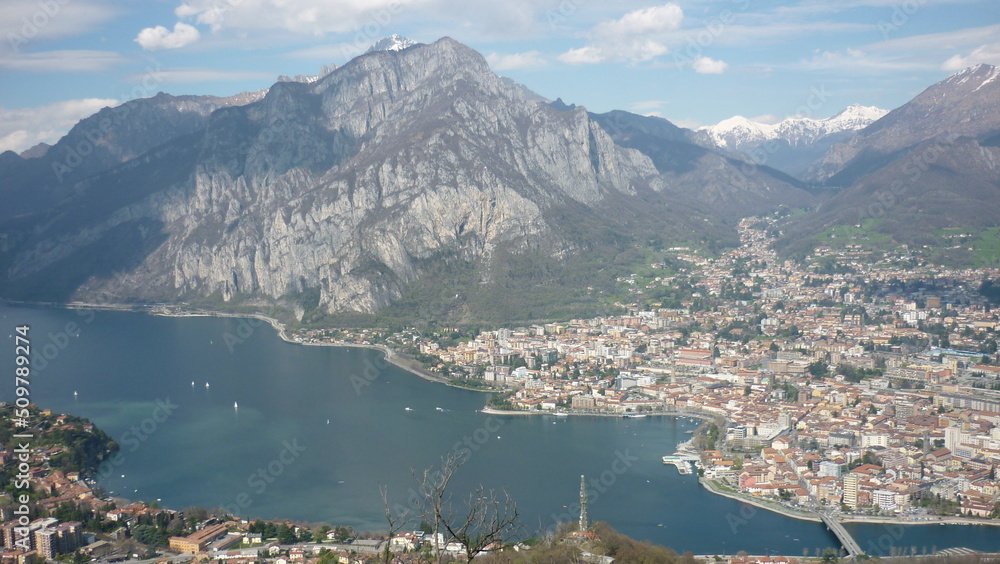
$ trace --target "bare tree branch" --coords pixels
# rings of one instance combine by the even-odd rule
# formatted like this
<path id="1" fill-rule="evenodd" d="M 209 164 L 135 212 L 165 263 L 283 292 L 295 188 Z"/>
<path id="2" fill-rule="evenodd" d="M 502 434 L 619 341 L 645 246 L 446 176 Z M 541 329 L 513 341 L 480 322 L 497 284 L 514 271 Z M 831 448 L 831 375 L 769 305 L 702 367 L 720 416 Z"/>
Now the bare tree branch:
<path id="1" fill-rule="evenodd" d="M 437 470 L 429 469 L 424 471 L 420 484 L 420 493 L 422 500 L 421 515 L 433 526 L 436 557 L 440 561 L 439 533 L 444 533 L 448 540 L 458 541 L 463 547 L 468 562 L 472 562 L 475 557 L 492 546 L 500 547 L 510 543 L 520 529 L 516 504 L 505 489 L 501 500 L 493 490 L 487 490 L 481 485 L 465 499 L 464 509 L 456 509 L 451 500 L 450 484 L 455 473 L 465 461 L 458 453 L 453 452 L 443 457 L 441 467 Z"/>
<path id="2" fill-rule="evenodd" d="M 396 533 L 400 531 L 407 522 L 407 518 L 408 510 L 404 510 L 400 513 L 394 514 L 388 501 L 388 490 L 386 486 L 380 486 L 380 491 L 385 509 L 385 514 L 389 529 L 387 538 L 384 545 L 383 560 L 383 564 L 391 564 L 392 557 L 391 550 L 391 543 Z"/>

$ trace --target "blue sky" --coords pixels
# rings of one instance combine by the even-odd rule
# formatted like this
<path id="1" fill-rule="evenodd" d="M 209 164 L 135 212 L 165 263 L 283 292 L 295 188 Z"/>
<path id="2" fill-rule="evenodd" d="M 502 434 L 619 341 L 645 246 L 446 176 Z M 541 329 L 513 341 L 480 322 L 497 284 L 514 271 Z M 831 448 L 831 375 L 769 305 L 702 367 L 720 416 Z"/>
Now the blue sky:
<path id="1" fill-rule="evenodd" d="M 894 109 L 933 83 L 962 68 L 980 63 L 1000 64 L 1000 0 L 678 0 L 670 2 L 587 0 L 148 0 L 4 0 L 0 6 L 0 149 L 22 150 L 40 141 L 54 142 L 77 121 L 104 106 L 158 93 L 226 95 L 269 87 L 279 75 L 316 74 L 323 64 L 342 64 L 383 36 L 395 33 L 426 43 L 447 35 L 482 52 L 496 72 L 519 81 L 547 98 L 560 98 L 598 112 L 619 109 L 662 116 L 682 126 L 695 127 L 739 115 L 771 122 L 793 115 L 827 117 L 854 103 Z"/>

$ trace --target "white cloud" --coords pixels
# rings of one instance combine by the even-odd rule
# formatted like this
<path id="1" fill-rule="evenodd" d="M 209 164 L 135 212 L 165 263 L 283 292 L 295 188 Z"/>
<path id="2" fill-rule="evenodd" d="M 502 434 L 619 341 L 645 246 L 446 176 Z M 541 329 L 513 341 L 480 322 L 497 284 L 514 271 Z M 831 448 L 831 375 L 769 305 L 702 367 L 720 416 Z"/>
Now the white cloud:
<path id="1" fill-rule="evenodd" d="M 223 81 L 264 80 L 275 81 L 278 76 L 274 73 L 259 71 L 227 70 L 219 69 L 186 67 L 188 68 L 169 68 L 156 70 L 156 78 L 158 82 L 175 84 L 180 83 L 193 83 Z M 128 77 L 128 81 L 141 82 L 147 75 L 138 74 Z"/>
<path id="2" fill-rule="evenodd" d="M 505 70 L 512 70 L 536 67 L 545 65 L 545 61 L 539 51 L 527 51 L 527 52 L 505 55 L 499 55 L 495 53 L 490 54 L 486 58 L 492 69 L 496 71 Z"/>
<path id="3" fill-rule="evenodd" d="M 772 114 L 764 114 L 747 118 L 751 121 L 764 124 L 773 125 L 779 123 L 784 119 Z"/>
<path id="4" fill-rule="evenodd" d="M 817 52 L 810 58 L 784 67 L 796 70 L 818 71 L 827 70 L 848 71 L 852 73 L 867 72 L 908 71 L 919 71 L 936 70 L 937 66 L 925 57 L 913 57 L 909 53 L 894 55 L 890 55 L 883 53 L 871 53 L 866 50 L 849 48 L 841 51 L 825 51 Z"/>
<path id="5" fill-rule="evenodd" d="M 594 64 L 604 62 L 607 60 L 601 49 L 588 46 L 571 50 L 557 56 L 558 59 L 569 64 Z"/>
<path id="6" fill-rule="evenodd" d="M 589 41 L 587 46 L 570 50 L 558 56 L 559 60 L 571 64 L 589 64 L 618 61 L 637 62 L 647 61 L 668 52 L 668 48 L 664 45 L 665 35 L 678 30 L 683 20 L 683 11 L 677 4 L 669 3 L 663 5 L 635 10 L 626 14 L 620 18 L 599 23 L 588 34 Z"/>
<path id="7" fill-rule="evenodd" d="M 679 127 L 690 129 L 694 130 L 704 126 L 704 123 L 698 120 L 687 118 L 682 118 L 678 119 L 670 119 L 671 123 Z"/>
<path id="8" fill-rule="evenodd" d="M 632 111 L 647 115 L 655 113 L 659 114 L 658 110 L 664 105 L 669 102 L 665 100 L 647 100 L 630 103 L 629 107 Z"/>
<path id="9" fill-rule="evenodd" d="M 695 71 L 700 74 L 722 74 L 728 68 L 728 64 L 720 60 L 715 60 L 704 56 L 702 56 L 695 59 L 692 66 Z"/>
<path id="10" fill-rule="evenodd" d="M 955 71 L 979 64 L 983 63 L 995 65 L 1000 65 L 1000 43 L 994 43 L 992 44 L 982 45 L 974 49 L 966 56 L 962 56 L 957 54 L 949 58 L 943 63 L 941 69 L 949 71 Z"/>
<path id="11" fill-rule="evenodd" d="M 0 20 L 0 38 L 3 38 L 2 47 L 14 52 L 23 52 L 35 41 L 45 41 L 86 34 L 117 15 L 118 10 L 101 1 L 79 0 L 56 2 L 41 2 L 37 0 L 3 0 L 3 16 Z"/>
<path id="12" fill-rule="evenodd" d="M 317 36 L 329 33 L 343 33 L 357 30 L 365 35 L 370 26 L 379 29 L 373 33 L 372 42 L 393 32 L 389 29 L 406 9 L 416 4 L 428 4 L 427 0 L 204 0 L 186 0 L 175 9 L 175 15 L 182 19 L 194 19 L 197 23 L 210 26 L 214 32 L 226 28 L 245 30 L 255 30 L 276 29 Z"/>
<path id="13" fill-rule="evenodd" d="M 285 38 L 304 35 L 322 37 L 332 34 L 348 34 L 351 41 L 368 45 L 387 35 L 398 32 L 408 23 L 418 22 L 426 38 L 454 35 L 481 40 L 509 40 L 550 31 L 542 13 L 558 9 L 560 0 L 492 0 L 488 2 L 470 2 L 466 0 L 183 0 L 173 13 L 181 20 L 211 27 L 213 33 L 223 30 L 252 31 L 256 32 L 271 31 Z"/>
<path id="14" fill-rule="evenodd" d="M 0 68 L 18 71 L 39 72 L 89 72 L 104 71 L 126 61 L 122 55 L 111 51 L 81 50 L 59 50 L 32 53 L 14 54 L 7 54 L 0 57 Z"/>
<path id="15" fill-rule="evenodd" d="M 628 13 L 619 19 L 600 23 L 594 29 L 594 33 L 599 37 L 605 37 L 615 39 L 637 35 L 650 34 L 655 34 L 678 29 L 683 19 L 683 10 L 676 4 L 668 3 L 661 6 L 655 6 L 636 10 Z"/>
<path id="16" fill-rule="evenodd" d="M 0 107 L 0 152 L 8 150 L 20 152 L 42 142 L 53 144 L 82 119 L 95 113 L 102 108 L 119 105 L 119 100 L 111 99 L 87 98 L 88 99 L 69 100 L 32 108 L 6 109 Z"/>
<path id="17" fill-rule="evenodd" d="M 147 50 L 174 49 L 186 46 L 196 42 L 200 39 L 200 33 L 194 26 L 181 22 L 176 22 L 173 32 L 162 26 L 158 26 L 141 30 L 134 41 Z"/>

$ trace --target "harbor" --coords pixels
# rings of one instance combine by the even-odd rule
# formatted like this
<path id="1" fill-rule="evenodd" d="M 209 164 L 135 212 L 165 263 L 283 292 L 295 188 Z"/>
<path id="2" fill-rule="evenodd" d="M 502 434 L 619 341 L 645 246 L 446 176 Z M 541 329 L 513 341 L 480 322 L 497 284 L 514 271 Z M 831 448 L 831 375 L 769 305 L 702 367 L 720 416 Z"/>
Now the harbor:
<path id="1" fill-rule="evenodd" d="M 693 438 L 677 445 L 677 449 L 673 455 L 666 455 L 661 458 L 664 465 L 675 465 L 680 475 L 690 475 L 695 474 L 697 468 L 701 466 L 701 461 L 699 453 L 695 449 L 693 443 Z"/>
<path id="2" fill-rule="evenodd" d="M 667 465 L 675 465 L 680 475 L 690 475 L 695 473 L 695 463 L 697 459 L 696 457 L 683 456 L 673 455 L 662 456 L 663 463 Z"/>

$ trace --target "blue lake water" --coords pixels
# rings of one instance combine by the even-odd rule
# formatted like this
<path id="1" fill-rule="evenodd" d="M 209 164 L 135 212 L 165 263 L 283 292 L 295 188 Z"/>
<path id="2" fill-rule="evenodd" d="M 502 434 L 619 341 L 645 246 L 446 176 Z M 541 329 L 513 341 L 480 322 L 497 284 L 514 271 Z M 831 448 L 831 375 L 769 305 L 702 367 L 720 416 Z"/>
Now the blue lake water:
<path id="1" fill-rule="evenodd" d="M 253 321 L 211 318 L 159 318 L 137 313 L 0 307 L 5 332 L 12 334 L 16 325 L 29 323 L 35 364 L 31 399 L 43 408 L 89 417 L 122 445 L 120 458 L 101 468 L 100 485 L 118 496 L 153 501 L 178 509 L 188 506 L 224 507 L 245 516 L 350 525 L 360 530 L 385 529 L 379 486 L 387 486 L 391 503 L 403 508 L 416 482 L 412 474 L 437 466 L 444 455 L 458 447 L 467 455 L 453 485 L 457 500 L 480 484 L 511 493 L 528 531 L 549 530 L 559 521 L 575 520 L 581 473 L 592 483 L 589 515 L 633 537 L 700 554 L 747 552 L 799 555 L 838 544 L 821 524 L 792 519 L 709 493 L 691 476 L 682 476 L 660 461 L 698 425 L 694 420 L 660 417 L 633 419 L 536 416 L 490 416 L 478 412 L 487 396 L 429 382 L 383 362 L 377 350 L 303 346 L 282 342 L 271 327 Z M 1000 552 L 1000 529 L 982 526 L 886 526 L 853 523 L 848 528 L 868 552 L 887 555 L 891 547 L 942 548 L 960 546 Z M 0 366 L 13 367 L 13 338 L 0 352 Z M 12 400 L 13 381 L 0 387 L 0 400 Z"/>

